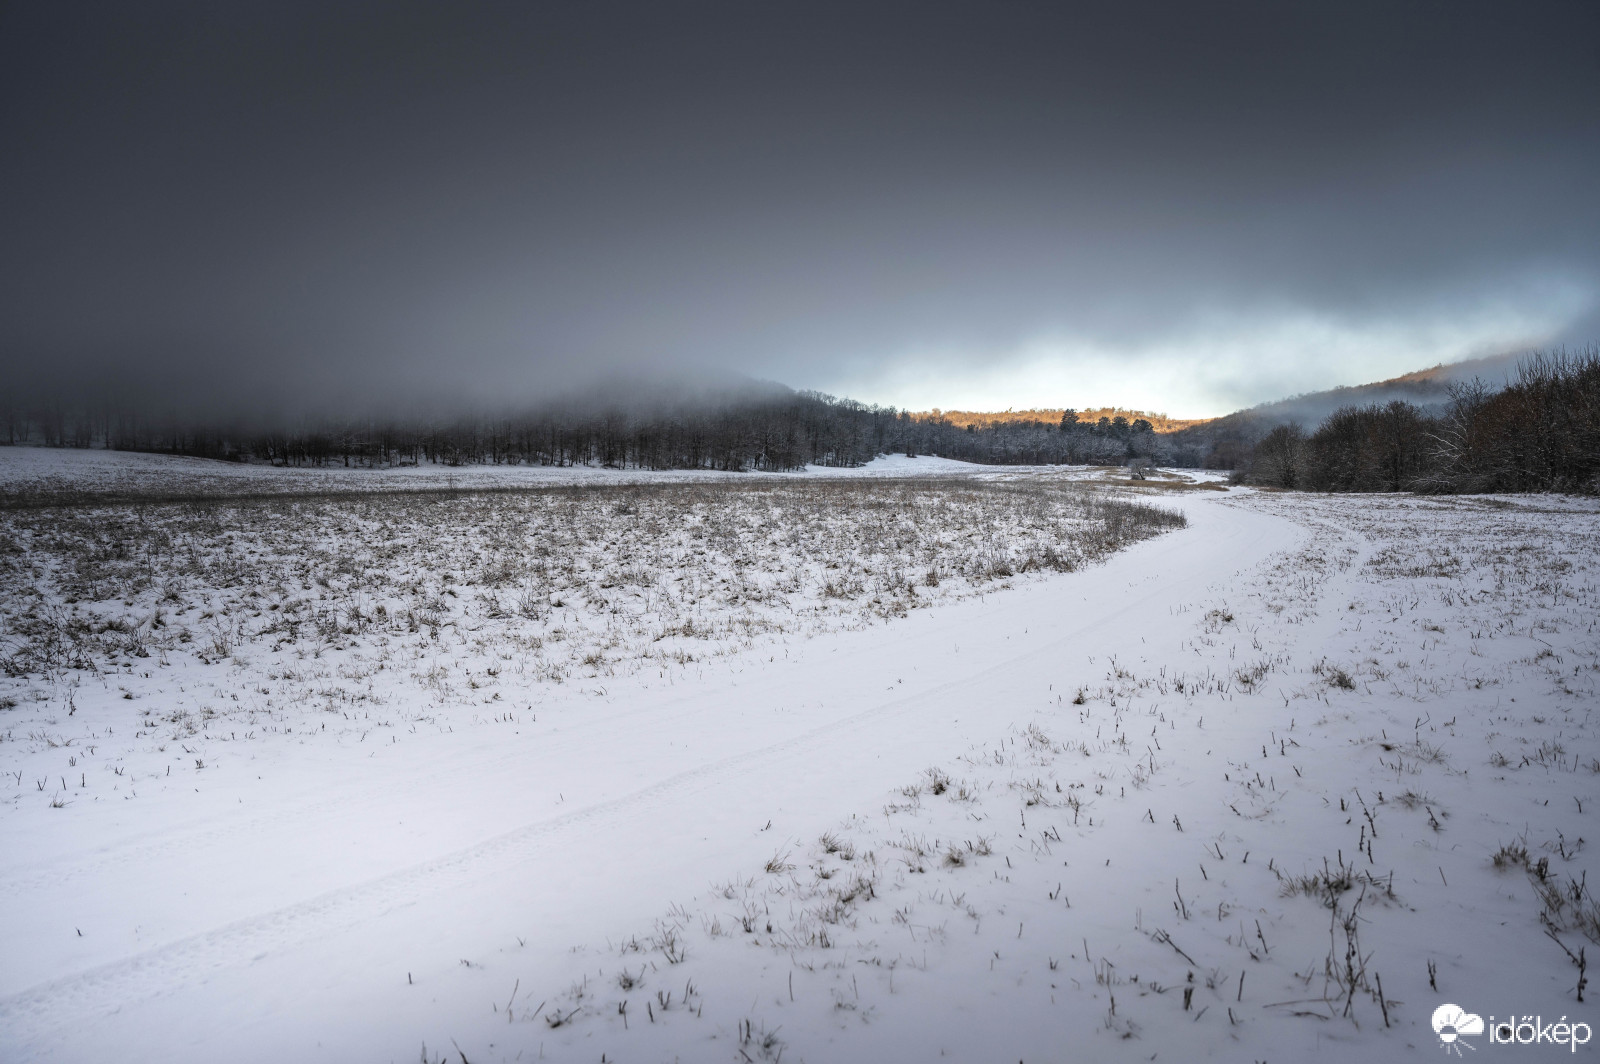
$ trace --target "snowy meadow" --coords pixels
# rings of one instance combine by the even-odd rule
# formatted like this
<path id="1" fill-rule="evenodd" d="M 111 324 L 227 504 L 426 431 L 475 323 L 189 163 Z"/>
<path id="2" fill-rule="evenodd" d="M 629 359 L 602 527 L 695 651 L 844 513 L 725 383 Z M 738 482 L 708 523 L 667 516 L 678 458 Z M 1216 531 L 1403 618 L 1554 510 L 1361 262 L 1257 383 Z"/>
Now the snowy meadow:
<path id="1" fill-rule="evenodd" d="M 1554 497 L 1415 498 L 1225 491 L 1177 474 L 1142 483 L 1079 470 L 988 471 L 946 462 L 930 475 L 546 483 L 298 480 L 221 468 L 211 481 L 103 459 L 91 475 L 11 476 L 0 515 L 0 888 L 1 892 L 0 1057 L 33 1060 L 781 1060 L 1402 1059 L 1440 1048 L 1434 1012 L 1448 1002 L 1491 1021 L 1562 1018 L 1568 1056 L 1590 1023 L 1586 952 L 1600 941 L 1600 907 L 1587 882 L 1600 770 L 1593 715 L 1600 664 L 1600 513 L 1591 501 Z"/>
<path id="2" fill-rule="evenodd" d="M 660 676 L 781 634 L 809 635 L 872 623 L 1035 571 L 1069 572 L 1184 522 L 1181 514 L 1070 484 L 949 480 L 646 485 L 255 497 L 61 506 L 48 495 L 5 512 L 0 530 L 0 618 L 6 636 L 0 668 L 23 683 L 11 698 L 73 700 L 86 678 L 158 676 L 178 656 L 201 667 L 226 665 L 221 682 L 248 692 L 257 681 L 281 686 L 259 706 L 316 707 L 329 714 L 390 703 L 372 682 L 385 669 L 438 705 L 493 703 L 536 686 L 652 670 Z M 191 735 L 226 708 L 204 707 Z"/>

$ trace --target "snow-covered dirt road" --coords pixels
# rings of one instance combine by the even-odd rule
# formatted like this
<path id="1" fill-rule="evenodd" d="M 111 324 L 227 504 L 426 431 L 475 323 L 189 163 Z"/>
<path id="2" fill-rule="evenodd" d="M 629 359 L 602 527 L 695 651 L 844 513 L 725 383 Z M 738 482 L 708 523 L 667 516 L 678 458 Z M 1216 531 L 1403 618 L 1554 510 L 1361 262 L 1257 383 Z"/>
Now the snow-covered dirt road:
<path id="1" fill-rule="evenodd" d="M 1131 546 L 1098 567 L 1040 578 L 854 630 L 770 641 L 669 677 L 635 675 L 552 691 L 540 704 L 484 706 L 495 727 L 430 726 L 403 743 L 380 727 L 337 745 L 243 745 L 138 798 L 111 813 L 14 801 L 1 822 L 0 1057 L 48 1060 L 471 1060 L 1027 1060 L 1098 1057 L 1258 1059 L 1362 1047 L 1379 1060 L 1432 1049 L 1430 963 L 1438 961 L 1441 1002 L 1582 1012 L 1564 993 L 1576 975 L 1540 930 L 1528 874 L 1491 867 L 1497 846 L 1525 838 L 1525 865 L 1561 846 L 1544 874 L 1564 890 L 1592 805 L 1595 571 L 1572 557 L 1596 540 L 1593 512 L 1529 514 L 1472 503 L 1185 495 L 1189 528 Z M 10 736 L 31 751 L 8 784 L 54 792 L 90 745 L 121 743 L 121 725 L 61 707 Z M 1465 544 L 1490 521 L 1507 523 L 1509 563 L 1470 565 Z M 1405 529 L 1427 529 L 1458 563 L 1429 569 Z M 1347 960 L 1347 919 L 1361 936 L 1342 993 L 1322 962 Z M 1538 706 L 1537 721 L 1495 719 L 1516 696 Z M 1503 626 L 1497 612 L 1509 593 L 1521 612 Z M 1577 951 L 1582 921 L 1560 932 Z"/>

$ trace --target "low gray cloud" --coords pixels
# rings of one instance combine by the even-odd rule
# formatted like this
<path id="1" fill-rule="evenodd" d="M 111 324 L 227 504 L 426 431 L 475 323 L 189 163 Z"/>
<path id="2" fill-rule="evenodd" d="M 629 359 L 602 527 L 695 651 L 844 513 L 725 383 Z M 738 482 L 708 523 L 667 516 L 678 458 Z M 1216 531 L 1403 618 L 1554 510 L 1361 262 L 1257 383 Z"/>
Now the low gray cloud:
<path id="1" fill-rule="evenodd" d="M 1075 5 L 1055 7 L 592 5 L 495 10 L 451 5 L 10 6 L 0 16 L 3 241 L 0 355 L 7 378 L 77 388 L 92 384 L 194 405 L 304 407 L 362 402 L 531 402 L 607 374 L 742 374 L 914 406 L 1114 401 L 1209 414 L 1299 388 L 1358 381 L 1496 347 L 1593 340 L 1600 299 L 1600 213 L 1589 185 L 1600 158 L 1600 15 L 1590 3 L 1521 5 Z"/>

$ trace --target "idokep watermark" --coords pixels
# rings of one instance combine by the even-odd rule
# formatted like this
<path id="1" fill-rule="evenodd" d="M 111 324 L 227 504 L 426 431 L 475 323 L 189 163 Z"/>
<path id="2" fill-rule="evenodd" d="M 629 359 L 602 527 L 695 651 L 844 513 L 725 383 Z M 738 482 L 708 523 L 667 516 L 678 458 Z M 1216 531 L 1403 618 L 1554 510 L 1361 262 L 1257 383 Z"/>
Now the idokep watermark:
<path id="1" fill-rule="evenodd" d="M 1579 1046 L 1589 1042 L 1592 1032 L 1589 1024 L 1581 1022 L 1568 1022 L 1566 1015 L 1546 1024 L 1540 1016 L 1513 1016 L 1504 1021 L 1498 1021 L 1492 1014 L 1486 1027 L 1490 1044 L 1547 1045 L 1567 1045 L 1574 1054 Z"/>
<path id="2" fill-rule="evenodd" d="M 1481 1016 L 1471 1013 L 1454 1004 L 1443 1004 L 1434 1011 L 1431 1022 L 1443 1049 L 1464 1057 L 1463 1049 L 1476 1050 L 1475 1040 L 1486 1033 L 1488 1043 L 1494 1045 L 1540 1045 L 1567 1046 L 1574 1054 L 1580 1045 L 1588 1044 L 1593 1034 L 1590 1025 L 1583 1022 L 1569 1022 L 1565 1015 L 1548 1023 L 1539 1015 L 1513 1015 L 1502 1021 L 1491 1015 L 1487 1025 Z"/>

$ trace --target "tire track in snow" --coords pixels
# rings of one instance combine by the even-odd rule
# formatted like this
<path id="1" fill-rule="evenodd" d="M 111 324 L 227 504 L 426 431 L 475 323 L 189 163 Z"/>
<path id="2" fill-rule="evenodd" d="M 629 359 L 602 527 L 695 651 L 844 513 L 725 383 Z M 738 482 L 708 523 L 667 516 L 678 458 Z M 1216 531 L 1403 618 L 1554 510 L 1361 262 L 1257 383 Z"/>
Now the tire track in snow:
<path id="1" fill-rule="evenodd" d="M 122 867 L 159 864 L 163 859 L 227 841 L 256 835 L 266 828 L 280 829 L 298 824 L 326 824 L 330 792 L 320 789 L 302 794 L 268 812 L 240 817 L 195 816 L 188 821 L 106 843 L 83 855 L 63 854 L 34 864 L 9 876 L 0 871 L 0 897 L 54 890 L 81 880 L 104 878 Z M 565 722 L 561 741 L 582 740 L 586 731 L 613 728 L 642 715 L 650 715 L 655 722 L 694 716 L 696 695 L 686 694 L 667 704 L 648 703 L 637 709 L 617 709 L 600 722 Z M 425 769 L 414 781 L 423 785 L 449 779 L 463 771 L 480 771 L 518 759 L 522 754 L 520 750 L 488 757 L 474 756 L 464 763 L 455 762 Z M 380 789 L 347 790 L 336 797 L 339 806 L 346 814 L 382 806 L 390 797 Z M 1162 544 L 1173 537 L 1169 535 L 1136 544 L 1104 561 L 1107 565 L 1139 548 Z M 973 596 L 980 601 L 998 592 L 986 588 Z M 214 785 L 232 789 L 237 782 L 225 778 Z M 841 635 L 849 630 L 842 629 L 829 635 Z M 953 603 L 936 602 L 933 608 Z M 571 702 L 558 708 L 571 709 Z"/>
<path id="2" fill-rule="evenodd" d="M 437 858 L 177 940 L 82 972 L 51 980 L 0 999 L 0 1030 L 13 1051 L 32 1052 L 48 1042 L 49 1033 L 174 991 L 217 972 L 243 966 L 271 952 L 358 926 L 414 901 L 515 866 L 539 854 L 548 840 L 655 804 L 668 795 L 691 794 L 746 773 L 768 775 L 776 764 L 790 760 L 811 761 L 839 748 L 841 738 L 902 717 L 921 716 L 932 699 L 970 693 L 993 695 L 996 679 L 1015 672 L 1021 663 L 1042 657 L 1047 665 L 1058 661 L 1071 636 L 1110 628 L 1112 618 L 1134 612 L 1149 617 L 1151 600 L 1188 598 L 1202 593 L 1213 578 L 1205 554 L 1247 570 L 1286 546 L 1279 537 L 1303 530 L 1280 515 L 1249 512 L 1250 520 L 1227 519 L 1204 532 L 1210 538 L 1198 546 L 1180 532 L 1138 545 L 1108 560 L 1105 567 L 1137 566 L 1126 593 L 1093 619 L 1051 644 L 1008 656 L 973 673 L 880 703 L 777 742 L 741 752 L 681 772 L 629 793 L 553 818 L 530 823 Z M 1170 580 L 1149 568 L 1157 559 L 1173 566 Z M 1201 500 L 1213 513 L 1241 514 Z M 1187 615 L 1173 615 L 1173 623 L 1186 623 Z"/>

